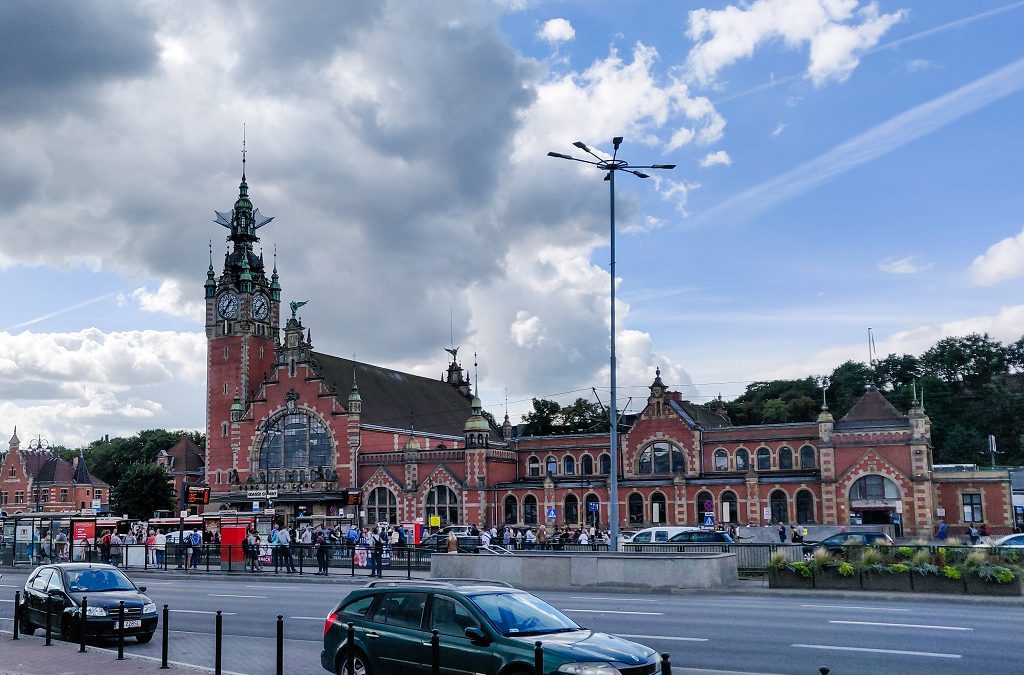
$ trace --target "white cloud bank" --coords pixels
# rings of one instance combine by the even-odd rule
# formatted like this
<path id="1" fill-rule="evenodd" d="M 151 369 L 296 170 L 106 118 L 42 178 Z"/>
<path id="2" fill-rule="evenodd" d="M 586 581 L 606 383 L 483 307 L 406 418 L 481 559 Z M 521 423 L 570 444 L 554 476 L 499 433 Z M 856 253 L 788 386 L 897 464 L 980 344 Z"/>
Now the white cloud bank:
<path id="1" fill-rule="evenodd" d="M 575 36 L 575 31 L 570 22 L 563 18 L 554 18 L 545 22 L 537 34 L 538 38 L 554 45 L 573 40 Z"/>
<path id="2" fill-rule="evenodd" d="M 972 262 L 968 270 L 968 277 L 971 283 L 980 286 L 990 286 L 1002 281 L 1024 275 L 1024 229 L 1019 234 L 1004 239 L 992 245 L 982 254 L 976 257 Z"/>

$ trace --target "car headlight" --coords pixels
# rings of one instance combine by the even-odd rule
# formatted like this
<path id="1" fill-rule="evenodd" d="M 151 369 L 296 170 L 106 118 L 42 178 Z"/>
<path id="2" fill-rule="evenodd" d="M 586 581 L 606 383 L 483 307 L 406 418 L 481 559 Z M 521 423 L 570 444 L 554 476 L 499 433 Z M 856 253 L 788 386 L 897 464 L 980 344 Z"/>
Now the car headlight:
<path id="1" fill-rule="evenodd" d="M 106 609 L 102 607 L 96 606 L 88 606 L 86 612 L 86 616 L 93 617 L 106 617 L 108 614 Z"/>
<path id="2" fill-rule="evenodd" d="M 157 613 L 157 607 L 155 603 L 149 602 L 151 603 L 147 603 L 143 606 L 142 613 L 144 614 Z"/>
<path id="3" fill-rule="evenodd" d="M 557 672 L 562 673 L 570 673 L 576 675 L 617 675 L 621 672 L 609 663 L 598 662 L 567 663 L 558 668 Z"/>

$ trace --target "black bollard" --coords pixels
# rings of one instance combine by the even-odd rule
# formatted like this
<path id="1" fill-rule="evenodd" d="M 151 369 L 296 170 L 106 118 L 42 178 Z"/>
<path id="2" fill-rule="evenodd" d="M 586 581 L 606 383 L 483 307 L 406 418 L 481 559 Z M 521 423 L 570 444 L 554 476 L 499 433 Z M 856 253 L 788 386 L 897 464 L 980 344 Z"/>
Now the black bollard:
<path id="1" fill-rule="evenodd" d="M 818 672 L 822 675 L 827 675 L 830 673 L 830 669 L 827 667 L 820 667 Z"/>
<path id="2" fill-rule="evenodd" d="M 204 545 L 203 550 L 204 548 L 204 552 L 206 567 L 206 572 L 209 573 L 210 571 L 210 545 Z"/>
<path id="3" fill-rule="evenodd" d="M 46 622 L 45 631 L 46 629 L 45 640 L 45 646 L 52 646 L 52 640 L 51 636 L 52 626 L 52 611 L 53 597 L 48 594 L 46 603 L 47 607 Z"/>
<path id="4" fill-rule="evenodd" d="M 83 596 L 80 611 L 80 622 L 79 626 L 80 642 L 80 647 L 79 652 L 83 654 L 86 650 L 87 630 L 88 603 L 87 596 Z"/>
<path id="5" fill-rule="evenodd" d="M 222 611 L 217 609 L 215 620 L 215 666 L 214 670 L 216 675 L 222 675 Z"/>
<path id="6" fill-rule="evenodd" d="M 662 653 L 661 675 L 671 675 L 671 666 L 668 653 Z"/>
<path id="7" fill-rule="evenodd" d="M 439 634 L 437 629 L 433 629 L 431 637 L 431 648 L 432 670 L 432 675 L 440 675 L 440 655 Z"/>
<path id="8" fill-rule="evenodd" d="M 283 615 L 277 615 L 276 651 L 276 675 L 284 675 L 284 670 L 283 666 L 284 658 L 284 624 Z"/>
<path id="9" fill-rule="evenodd" d="M 20 591 L 16 591 L 13 617 L 14 622 L 13 633 L 13 639 L 18 640 L 19 638 L 21 605 L 20 600 Z"/>
<path id="10" fill-rule="evenodd" d="M 410 549 L 406 547 L 405 551 L 406 557 L 407 579 L 411 581 L 411 567 L 412 553 Z"/>
<path id="11" fill-rule="evenodd" d="M 354 675 L 355 632 L 354 623 L 350 622 L 348 624 L 346 653 L 347 657 L 347 675 Z"/>
<path id="12" fill-rule="evenodd" d="M 123 600 L 119 602 L 118 609 L 118 653 L 117 660 L 124 660 L 125 614 L 125 604 Z"/>
<path id="13" fill-rule="evenodd" d="M 169 612 L 168 605 L 164 603 L 163 608 L 162 643 L 161 648 L 161 669 L 168 669 L 168 652 L 169 648 L 168 644 L 169 632 Z"/>
<path id="14" fill-rule="evenodd" d="M 534 650 L 535 660 L 535 675 L 544 675 L 543 656 L 542 641 L 536 641 Z"/>

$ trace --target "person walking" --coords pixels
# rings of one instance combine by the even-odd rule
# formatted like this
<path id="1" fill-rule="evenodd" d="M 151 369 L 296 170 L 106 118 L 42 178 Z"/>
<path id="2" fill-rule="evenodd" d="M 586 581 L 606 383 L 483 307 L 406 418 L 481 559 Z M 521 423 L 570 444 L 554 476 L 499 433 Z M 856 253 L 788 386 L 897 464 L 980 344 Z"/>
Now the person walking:
<path id="1" fill-rule="evenodd" d="M 371 534 L 371 569 L 370 576 L 382 577 L 382 560 L 384 552 L 384 541 L 385 533 L 381 532 L 379 526 L 374 528 Z"/>
<path id="2" fill-rule="evenodd" d="M 150 529 L 146 538 L 146 551 L 147 563 L 150 565 L 156 565 L 156 552 L 155 548 L 156 540 L 156 534 L 154 530 Z"/>
<path id="3" fill-rule="evenodd" d="M 938 527 L 936 535 L 936 539 L 943 542 L 948 538 L 948 527 L 944 519 L 941 519 Z"/>
<path id="4" fill-rule="evenodd" d="M 110 535 L 109 544 L 109 554 L 112 565 L 119 566 L 123 563 L 122 556 L 122 549 L 123 541 L 119 534 L 115 531 Z"/>
<path id="5" fill-rule="evenodd" d="M 780 543 L 786 543 L 786 529 L 784 523 L 780 522 L 778 526 L 778 535 Z"/>
<path id="6" fill-rule="evenodd" d="M 166 542 L 166 535 L 163 529 L 159 528 L 155 537 L 155 556 L 156 564 L 161 567 L 165 564 Z"/>
<path id="7" fill-rule="evenodd" d="M 272 527 L 270 534 L 268 536 L 268 542 L 271 548 L 271 557 L 275 575 L 279 573 L 280 559 L 279 542 L 280 532 L 277 524 L 275 523 Z"/>
<path id="8" fill-rule="evenodd" d="M 296 573 L 297 571 L 294 566 L 291 549 L 291 536 L 290 532 L 286 527 L 278 531 L 277 541 L 279 553 L 279 561 L 284 566 L 287 573 Z M 278 568 L 275 565 L 275 573 Z"/>

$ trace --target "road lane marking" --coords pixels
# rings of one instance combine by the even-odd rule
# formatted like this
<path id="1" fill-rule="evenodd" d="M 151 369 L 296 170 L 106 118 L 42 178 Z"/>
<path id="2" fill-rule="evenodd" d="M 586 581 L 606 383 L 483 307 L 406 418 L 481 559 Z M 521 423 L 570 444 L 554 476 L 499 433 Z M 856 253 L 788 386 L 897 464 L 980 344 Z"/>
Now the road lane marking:
<path id="1" fill-rule="evenodd" d="M 306 620 L 322 622 L 326 621 L 326 617 L 320 617 L 298 616 L 289 616 L 288 619 L 301 620 Z"/>
<path id="2" fill-rule="evenodd" d="M 825 604 L 801 604 L 800 607 L 814 608 L 837 609 L 848 609 L 853 610 L 876 611 L 905 612 L 910 612 L 910 609 L 900 608 L 873 607 L 865 606 L 828 605 Z"/>
<path id="3" fill-rule="evenodd" d="M 675 641 L 702 642 L 710 641 L 708 638 L 669 636 L 644 635 L 636 634 L 624 634 L 618 633 L 617 636 L 627 638 L 640 638 L 652 640 Z M 674 664 L 672 669 L 675 669 Z"/>
<path id="4" fill-rule="evenodd" d="M 21 588 L 20 586 L 8 584 L 0 584 L 0 587 L 9 588 Z"/>
<path id="5" fill-rule="evenodd" d="M 5 603 L 9 603 L 13 604 L 15 600 L 1 599 L 0 598 L 0 602 Z"/>
<path id="6" fill-rule="evenodd" d="M 830 620 L 829 623 L 836 624 L 859 625 L 910 628 L 958 631 L 973 631 L 973 628 L 965 627 L 942 626 L 936 625 L 925 625 L 901 623 L 891 623 L 863 621 L 835 620 Z"/>
<path id="7" fill-rule="evenodd" d="M 961 654 L 900 650 L 860 647 L 841 646 L 831 645 L 801 644 L 791 644 L 791 646 L 797 648 L 824 650 L 846 651 L 888 654 L 954 659 L 962 658 Z"/>
<path id="8" fill-rule="evenodd" d="M 184 613 L 198 614 L 211 615 L 215 615 L 217 611 L 200 610 L 178 609 L 169 609 L 169 612 Z M 233 612 L 222 612 L 222 616 L 233 616 L 237 614 Z"/>
<path id="9" fill-rule="evenodd" d="M 319 591 L 320 589 L 309 588 L 309 589 L 304 588 L 296 584 L 297 585 L 281 586 L 255 585 L 245 585 L 245 588 L 267 589 L 274 590 L 312 590 Z"/>
<path id="10" fill-rule="evenodd" d="M 569 599 L 606 601 L 611 601 L 622 602 L 624 598 L 601 597 L 579 596 L 570 596 Z M 652 599 L 643 599 L 629 598 L 628 602 L 660 602 L 660 600 Z"/>
<path id="11" fill-rule="evenodd" d="M 226 594 L 219 594 L 209 593 L 208 596 L 211 597 L 243 598 L 258 599 L 267 599 L 267 596 L 255 595 Z"/>
<path id="12" fill-rule="evenodd" d="M 662 612 L 645 612 L 633 611 L 611 610 L 587 609 L 561 609 L 562 612 L 590 613 L 607 614 L 641 615 L 646 615 L 659 616 L 665 614 Z"/>

